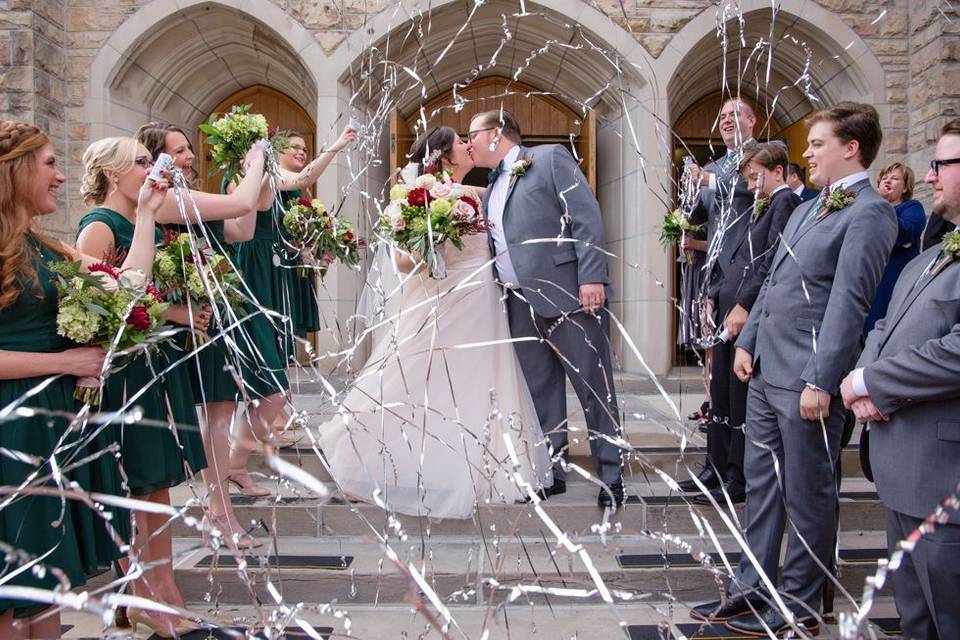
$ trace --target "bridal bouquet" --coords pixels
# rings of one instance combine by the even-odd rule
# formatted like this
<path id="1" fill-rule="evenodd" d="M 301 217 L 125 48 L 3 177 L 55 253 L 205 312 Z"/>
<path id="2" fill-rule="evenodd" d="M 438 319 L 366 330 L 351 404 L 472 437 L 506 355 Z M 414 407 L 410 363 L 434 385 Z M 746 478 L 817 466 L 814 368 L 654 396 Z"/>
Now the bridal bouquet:
<path id="1" fill-rule="evenodd" d="M 680 209 L 676 209 L 665 215 L 661 228 L 660 239 L 661 244 L 666 248 L 680 241 L 684 234 L 694 232 L 701 229 L 703 225 L 693 225 L 683 213 Z"/>
<path id="2" fill-rule="evenodd" d="M 119 351 L 140 345 L 155 347 L 160 341 L 158 334 L 166 327 L 160 314 L 168 307 L 155 287 L 147 281 L 141 271 L 120 271 L 104 263 L 91 264 L 86 274 L 81 269 L 81 262 L 51 262 L 49 268 L 57 277 L 55 284 L 59 298 L 57 321 L 57 333 L 81 345 L 101 347 L 108 350 L 112 347 Z M 99 404 L 102 380 L 95 378 L 82 378 L 77 381 L 75 398 L 89 404 Z"/>
<path id="3" fill-rule="evenodd" d="M 390 238 L 402 249 L 425 258 L 428 266 L 430 277 L 442 280 L 445 276 L 445 263 L 440 249 L 448 241 L 459 250 L 463 247 L 463 236 L 489 232 L 490 224 L 480 214 L 479 203 L 468 195 L 463 185 L 452 181 L 448 173 L 418 175 L 412 186 L 400 182 L 390 190 L 390 202 L 383 212 L 379 226 L 384 235 Z"/>
<path id="4" fill-rule="evenodd" d="M 252 145 L 261 139 L 268 139 L 275 154 L 283 151 L 288 145 L 288 138 L 278 132 L 271 136 L 266 118 L 261 114 L 249 114 L 251 105 L 235 105 L 230 112 L 217 118 L 215 113 L 207 124 L 200 124 L 200 129 L 207 135 L 206 142 L 213 147 L 211 156 L 213 161 L 212 175 L 218 170 L 223 170 L 225 179 L 231 180 L 241 173 L 242 163 L 245 155 Z"/>
<path id="5" fill-rule="evenodd" d="M 327 266 L 335 260 L 351 267 L 356 267 L 360 261 L 359 251 L 366 246 L 365 240 L 357 236 L 349 222 L 337 215 L 327 211 L 325 205 L 318 199 L 299 198 L 290 201 L 283 217 L 283 224 L 304 263 L 309 266 L 321 265 L 321 277 L 325 275 Z"/>
<path id="6" fill-rule="evenodd" d="M 244 300 L 240 276 L 228 259 L 214 250 L 203 236 L 197 235 L 193 236 L 193 245 L 198 250 L 194 253 L 189 233 L 166 232 L 164 236 L 164 246 L 155 252 L 153 271 L 158 288 L 166 300 L 179 304 L 186 303 L 187 299 L 198 304 L 214 304 L 224 308 L 235 308 Z"/>

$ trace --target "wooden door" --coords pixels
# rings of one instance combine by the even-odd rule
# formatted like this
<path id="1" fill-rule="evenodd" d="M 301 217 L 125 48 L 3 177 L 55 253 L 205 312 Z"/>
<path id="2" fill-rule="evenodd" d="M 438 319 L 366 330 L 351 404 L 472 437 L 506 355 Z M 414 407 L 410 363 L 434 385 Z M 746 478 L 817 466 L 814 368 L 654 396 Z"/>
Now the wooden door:
<path id="1" fill-rule="evenodd" d="M 586 176 L 595 196 L 597 188 L 596 183 L 596 116 L 594 109 L 589 109 L 582 121 L 579 134 L 578 147 L 578 153 L 581 160 L 581 168 Z"/>
<path id="2" fill-rule="evenodd" d="M 265 116 L 271 128 L 276 127 L 283 130 L 295 130 L 303 135 L 306 143 L 308 161 L 314 157 L 316 145 L 316 127 L 314 121 L 304 109 L 285 94 L 264 85 L 254 85 L 233 94 L 217 105 L 213 112 L 219 114 L 229 112 L 234 105 L 251 104 L 251 113 L 260 113 Z M 210 149 L 205 145 L 205 135 L 200 131 L 199 138 L 201 152 L 200 159 L 199 177 L 204 181 L 206 191 L 219 192 L 223 172 L 217 172 L 212 176 L 208 175 L 211 165 Z"/>

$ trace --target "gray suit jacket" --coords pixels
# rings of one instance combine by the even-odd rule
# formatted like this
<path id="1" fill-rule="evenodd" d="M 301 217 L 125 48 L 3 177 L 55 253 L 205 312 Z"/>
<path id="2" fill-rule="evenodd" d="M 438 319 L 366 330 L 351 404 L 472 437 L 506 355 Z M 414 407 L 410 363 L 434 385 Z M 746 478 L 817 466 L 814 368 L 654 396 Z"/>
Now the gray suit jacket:
<path id="1" fill-rule="evenodd" d="M 868 392 L 881 413 L 890 416 L 890 421 L 872 424 L 870 434 L 870 459 L 879 495 L 886 507 L 921 519 L 932 513 L 941 500 L 952 493 L 960 481 L 960 264 L 953 261 L 932 278 L 929 274 L 917 283 L 921 274 L 939 252 L 939 245 L 922 252 L 907 265 L 897 281 L 886 318 L 880 320 L 869 336 L 858 366 L 864 368 L 864 379 Z M 954 511 L 950 521 L 960 525 L 960 516 Z"/>
<path id="2" fill-rule="evenodd" d="M 726 161 L 726 156 L 705 165 L 704 169 L 716 175 L 716 189 L 712 191 L 703 188 L 689 218 L 695 224 L 707 223 L 708 260 L 713 259 L 714 266 L 720 271 L 713 278 L 722 277 L 729 271 L 733 255 L 747 233 L 754 197 L 747 187 L 746 181 L 740 176 L 734 163 Z M 709 269 L 710 273 L 716 273 L 714 269 Z"/>
<path id="3" fill-rule="evenodd" d="M 870 306 L 897 235 L 897 222 L 893 207 L 871 187 L 867 179 L 848 187 L 856 197 L 848 207 L 831 213 L 818 222 L 811 216 L 815 201 L 800 204 L 792 215 L 747 323 L 736 344 L 754 355 L 754 366 L 760 366 L 764 380 L 775 387 L 800 391 L 809 383 L 835 394 L 843 377 L 851 368 L 857 356 L 864 319 Z"/>
<path id="4" fill-rule="evenodd" d="M 563 145 L 543 145 L 532 148 L 521 147 L 519 158 L 533 161 L 525 175 L 511 178 L 502 219 L 503 229 L 509 248 L 510 258 L 526 298 L 540 316 L 555 317 L 579 308 L 579 288 L 581 284 L 604 283 L 608 300 L 612 294 L 606 254 L 604 228 L 599 205 L 584 175 L 568 150 Z M 484 196 L 483 208 L 486 216 L 489 189 Z M 561 239 L 557 241 L 524 243 L 536 239 Z M 491 238 L 491 252 L 496 252 Z"/>

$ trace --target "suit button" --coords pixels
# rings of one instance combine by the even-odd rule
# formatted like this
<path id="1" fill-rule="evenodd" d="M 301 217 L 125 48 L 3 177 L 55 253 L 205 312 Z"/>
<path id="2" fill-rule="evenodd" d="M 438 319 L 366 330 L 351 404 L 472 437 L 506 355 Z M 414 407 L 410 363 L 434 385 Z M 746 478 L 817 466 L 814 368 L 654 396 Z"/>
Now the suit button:
<path id="1" fill-rule="evenodd" d="M 774 279 L 772 279 L 770 283 L 770 285 L 771 287 L 776 286 L 776 280 Z"/>
<path id="2" fill-rule="evenodd" d="M 768 317 L 770 316 L 770 312 L 769 311 L 765 311 L 764 313 L 764 317 Z"/>

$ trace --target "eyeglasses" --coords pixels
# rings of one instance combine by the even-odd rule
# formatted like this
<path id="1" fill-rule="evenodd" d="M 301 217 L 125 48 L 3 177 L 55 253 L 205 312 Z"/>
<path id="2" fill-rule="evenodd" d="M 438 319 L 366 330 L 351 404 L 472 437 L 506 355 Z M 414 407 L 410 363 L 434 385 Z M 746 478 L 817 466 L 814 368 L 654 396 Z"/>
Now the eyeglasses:
<path id="1" fill-rule="evenodd" d="M 467 135 L 469 140 L 470 141 L 474 140 L 476 136 L 483 132 L 497 129 L 497 127 L 489 127 L 485 128 L 471 131 L 469 131 Z"/>
<path id="2" fill-rule="evenodd" d="M 299 145 L 291 144 L 287 147 L 297 152 L 302 151 L 306 151 L 306 147 Z"/>
<path id="3" fill-rule="evenodd" d="M 145 157 L 139 157 L 134 160 L 135 164 L 143 168 L 147 168 L 152 167 L 153 163 L 152 159 Z"/>
<path id="4" fill-rule="evenodd" d="M 938 176 L 939 174 L 940 167 L 947 165 L 957 164 L 960 163 L 960 158 L 954 158 L 950 159 L 939 160 L 935 159 L 930 162 L 930 167 L 933 173 Z"/>

